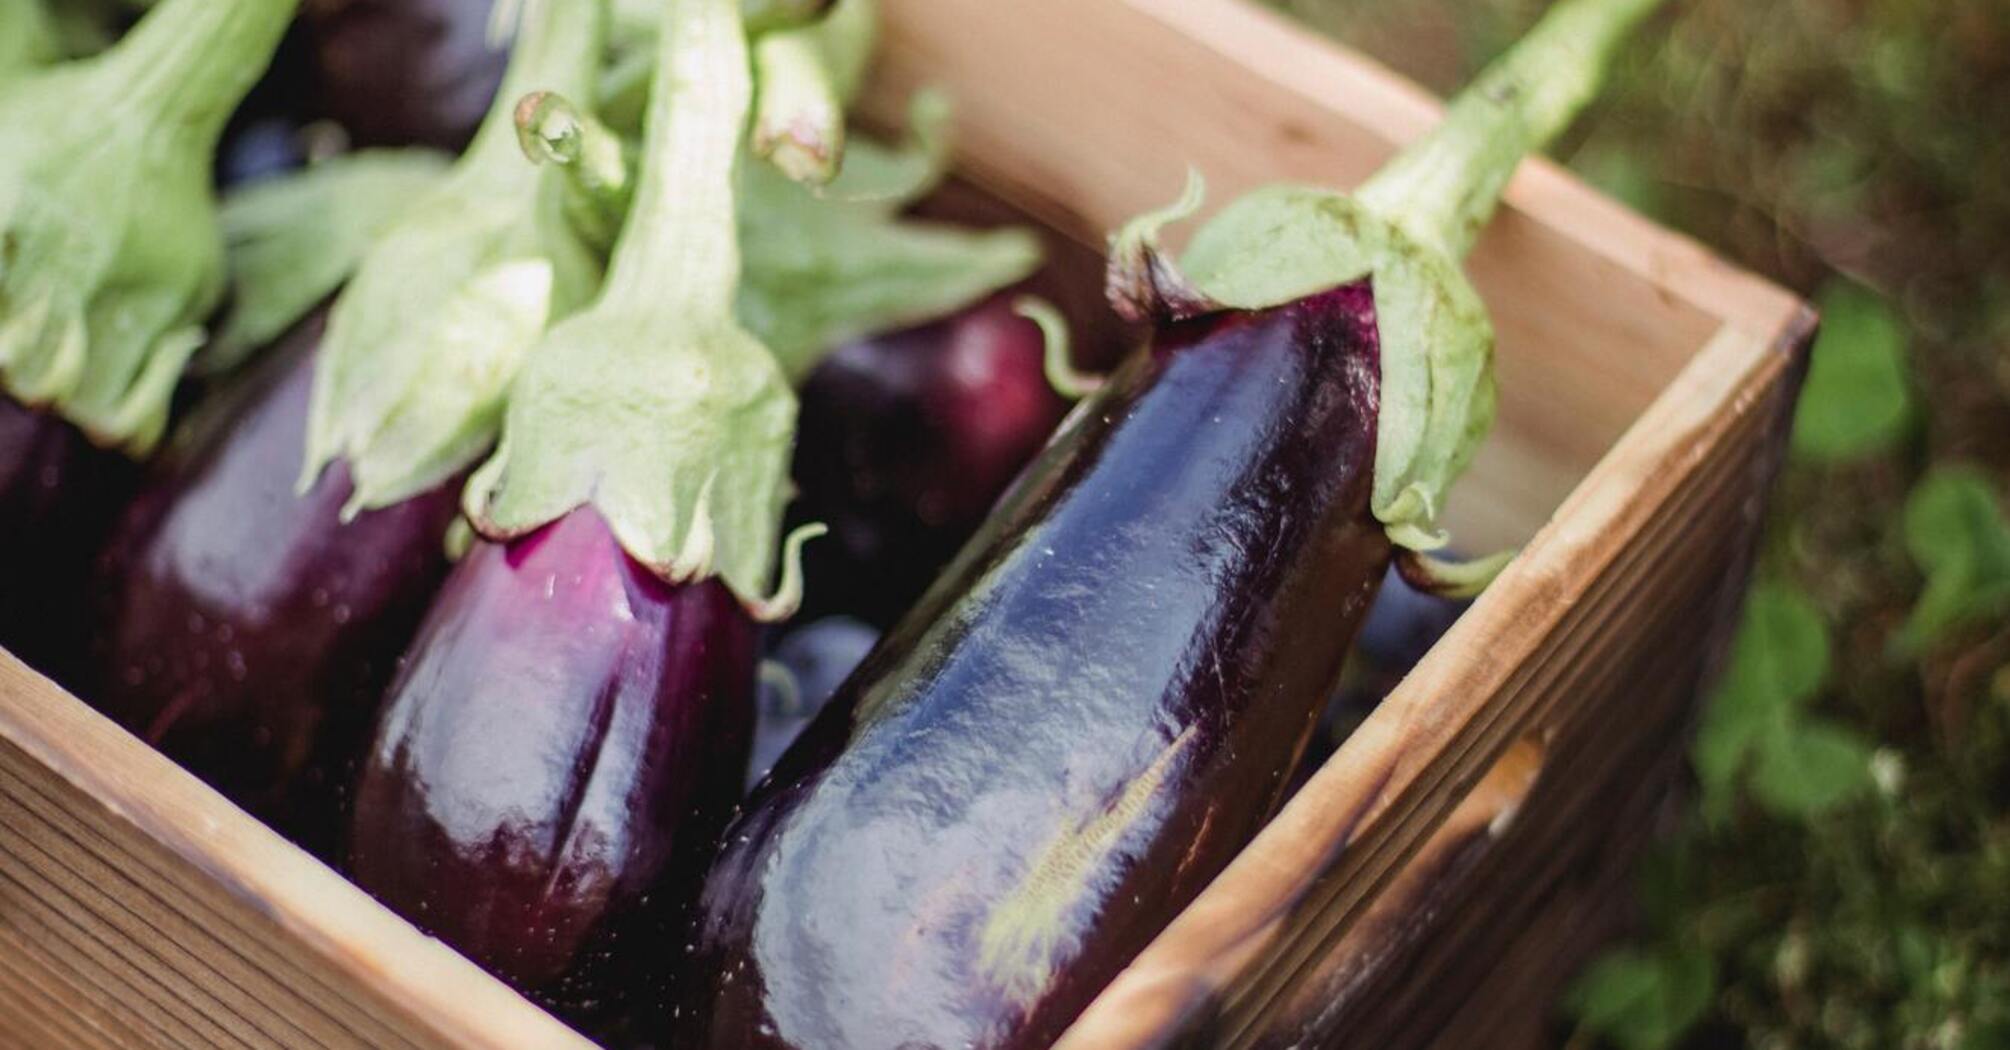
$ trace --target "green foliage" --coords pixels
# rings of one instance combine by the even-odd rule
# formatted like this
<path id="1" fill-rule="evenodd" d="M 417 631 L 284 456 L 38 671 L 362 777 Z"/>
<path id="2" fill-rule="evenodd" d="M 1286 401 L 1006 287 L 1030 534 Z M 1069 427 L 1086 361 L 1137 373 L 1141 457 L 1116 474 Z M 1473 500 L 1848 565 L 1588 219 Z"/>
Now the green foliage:
<path id="1" fill-rule="evenodd" d="M 1567 1001 L 1586 1027 L 1626 1050 L 1655 1050 L 1667 1046 L 1705 1014 L 1715 989 L 1716 975 L 1714 959 L 1699 951 L 1668 951 L 1652 954 L 1622 949 L 1604 956 L 1583 974 L 1568 994 Z"/>
<path id="2" fill-rule="evenodd" d="M 2010 610 L 2010 528 L 1995 490 L 1987 478 L 1972 468 L 1947 467 L 1927 477 L 1914 491 L 1906 504 L 1903 521 L 1906 546 L 1927 582 L 1900 638 L 1901 644 L 1913 650 L 1943 635 L 1949 629 Z"/>
<path id="3" fill-rule="evenodd" d="M 1813 463 L 1840 463 L 1890 451 L 1906 431 L 1912 412 L 1905 360 L 1907 338 L 1900 318 L 1885 300 L 1860 286 L 1836 281 L 1819 300 L 1824 325 L 1814 349 L 1792 436 L 1793 453 Z"/>
<path id="4" fill-rule="evenodd" d="M 1803 594 L 1782 584 L 1761 584 L 1751 596 L 1724 681 L 1707 710 L 1693 757 L 1702 792 L 1701 806 L 1706 818 L 1720 822 L 1728 819 L 1747 781 L 1756 801 L 1777 816 L 1792 818 L 1816 817 L 1862 792 L 1870 784 L 1870 748 L 1856 733 L 1805 711 L 1830 671 L 1830 642 L 1819 612 Z"/>

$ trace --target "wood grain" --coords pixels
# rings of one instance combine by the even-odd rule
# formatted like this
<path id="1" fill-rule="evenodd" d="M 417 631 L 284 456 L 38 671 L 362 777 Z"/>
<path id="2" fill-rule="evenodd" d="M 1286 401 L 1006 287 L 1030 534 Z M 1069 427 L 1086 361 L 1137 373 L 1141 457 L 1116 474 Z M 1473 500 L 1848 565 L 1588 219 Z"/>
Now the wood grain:
<path id="1" fill-rule="evenodd" d="M 1793 358 L 1726 328 L 1586 481 L 1521 557 L 1216 882 L 1111 985 L 1059 1045 L 1064 1047 L 1156 1046 L 1171 1033 L 1202 1024 L 1214 1036 L 1203 1045 L 1236 1045 L 1332 932 L 1349 926 L 1456 806 L 1468 788 L 1511 740 L 1594 695 L 1582 682 L 1599 668 L 1672 641 L 1638 619 L 1637 611 L 1678 600 L 1684 589 L 1665 574 L 1709 582 L 1726 576 L 1730 554 L 1711 559 L 1706 543 L 1711 508 L 1741 509 L 1748 499 L 1758 438 L 1775 434 L 1772 395 L 1795 370 Z"/>
<path id="2" fill-rule="evenodd" d="M 254 821 L 205 786 L 14 660 L 0 653 L 0 954 L 15 964 L 0 974 L 0 1009 L 43 1012 L 76 1031 L 58 1043 L 37 1042 L 0 1024 L 0 1044 L 35 1048 L 91 1044 L 90 1030 L 119 1047 L 582 1048 L 590 1044 L 435 941 L 426 938 L 335 874 Z"/>
<path id="3" fill-rule="evenodd" d="M 1451 504 L 1451 524 L 1469 548 L 1527 543 L 1525 554 L 1227 872 L 1128 969 L 1067 1037 L 1069 1047 L 1294 1045 L 1340 1032 L 1375 1033 L 1375 1046 L 1482 1047 L 1532 1031 L 1567 964 L 1603 930 L 1612 885 L 1679 767 L 1679 742 L 1697 682 L 1707 676 L 1750 545 L 1810 325 L 1801 303 L 1601 197 L 1552 165 L 1535 161 L 1521 171 L 1471 267 L 1500 331 L 1501 423 Z M 47 682 L 0 654 L 0 1048 L 585 1048 L 584 1040 L 397 917 Z M 893 124 L 917 85 L 943 85 L 959 100 L 958 166 L 971 183 L 1078 246 L 1063 271 L 1082 282 L 1107 229 L 1175 195 L 1190 164 L 1210 177 L 1215 200 L 1279 178 L 1351 185 L 1435 121 L 1438 105 L 1411 84 L 1240 0 L 886 0 L 887 50 L 867 105 L 872 122 Z M 1065 287 L 1059 296 L 1107 343 L 1126 336 Z M 1515 764 L 1539 746 L 1543 773 L 1516 806 Z"/>

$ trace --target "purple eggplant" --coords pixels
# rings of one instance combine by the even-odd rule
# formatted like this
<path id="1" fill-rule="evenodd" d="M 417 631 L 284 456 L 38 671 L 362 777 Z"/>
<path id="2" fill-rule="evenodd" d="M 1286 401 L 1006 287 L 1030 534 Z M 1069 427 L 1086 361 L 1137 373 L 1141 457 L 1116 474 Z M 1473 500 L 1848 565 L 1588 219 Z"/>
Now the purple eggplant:
<path id="1" fill-rule="evenodd" d="M 905 611 L 975 531 L 998 496 L 1041 448 L 1066 411 L 1066 402 L 1051 388 L 1044 371 L 1045 339 L 1038 325 L 1015 312 L 1008 297 L 998 297 L 940 321 L 842 346 L 819 364 L 802 387 L 801 433 L 793 473 L 801 493 L 800 516 L 829 524 L 832 538 L 806 552 L 812 615 L 828 608 L 886 626 Z"/>
<path id="2" fill-rule="evenodd" d="M 334 843 L 341 794 L 364 744 L 384 685 L 446 570 L 444 535 L 456 511 L 456 485 L 445 484 L 401 504 L 341 520 L 352 490 L 346 468 L 337 462 L 297 494 L 314 362 L 324 324 L 318 314 L 286 338 L 254 375 L 192 423 L 193 436 L 129 508 L 101 563 L 101 609 L 95 643 L 100 680 L 91 694 L 101 709 L 285 833 L 326 854 Z"/>
<path id="3" fill-rule="evenodd" d="M 135 473 L 111 460 L 113 450 L 137 461 L 151 454 L 166 430 L 174 389 L 224 285 L 224 247 L 212 188 L 216 148 L 227 118 L 264 73 L 298 0 L 161 0 L 111 48 L 91 57 L 9 74 L 0 97 L 0 197 L 0 283 L 0 544 L 0 642 L 61 674 L 77 649 L 91 555 Z"/>
<path id="4" fill-rule="evenodd" d="M 936 591 L 968 597 L 924 603 L 873 656 L 789 754 L 728 837 L 701 904 L 697 967 L 711 977 L 685 1011 L 707 1046 L 1046 1046 L 1126 960 L 1138 940 L 1206 883 L 1266 816 L 1318 710 L 1293 698 L 1318 695 L 1337 676 L 1347 637 L 1371 604 L 1390 547 L 1368 510 L 1378 376 L 1372 296 L 1358 283 L 1276 311 L 1214 317 L 1167 332 L 1033 467 Z M 1306 644 L 1293 627 L 1311 622 L 1340 644 Z"/>
<path id="5" fill-rule="evenodd" d="M 801 590 L 798 538 L 773 591 L 795 401 L 779 362 L 732 318 L 738 275 L 735 177 L 753 89 L 737 0 L 667 0 L 638 187 L 598 299 L 535 337 L 510 383 L 499 445 L 468 483 L 463 510 L 484 541 L 453 573 L 395 680 L 358 785 L 350 842 L 356 882 L 528 994 L 595 1026 L 624 1007 L 659 1008 L 674 936 L 721 825 L 740 794 L 750 746 L 759 624 L 792 612 Z M 579 8 L 542 4 L 545 30 L 576 28 Z"/>
<path id="6" fill-rule="evenodd" d="M 394 685 L 358 785 L 349 859 L 358 884 L 520 989 L 575 1016 L 594 1014 L 645 988 L 651 978 L 616 942 L 627 938 L 647 961 L 674 931 L 677 895 L 663 887 L 689 881 L 739 790 L 750 742 L 756 626 L 729 591 L 716 583 L 670 586 L 630 559 L 597 513 L 585 508 L 510 545 L 480 543 L 453 572 Z"/>
<path id="7" fill-rule="evenodd" d="M 302 14 L 308 51 L 311 56 L 315 109 L 344 126 L 358 143 L 369 145 L 420 145 L 453 150 L 466 146 L 490 108 L 503 79 L 508 54 L 490 44 L 488 31 L 495 0 L 307 0 Z"/>
<path id="8" fill-rule="evenodd" d="M 0 645 L 47 674 L 67 681 L 82 661 L 86 593 L 92 559 L 136 482 L 139 472 L 129 460 L 92 446 L 75 427 L 53 413 L 25 407 L 0 395 L 0 581 Z"/>
<path id="9" fill-rule="evenodd" d="M 1478 586 L 1503 560 L 1456 567 L 1427 556 L 1444 545 L 1435 509 L 1492 421 L 1491 329 L 1457 265 L 1523 154 L 1558 131 L 1594 93 L 1607 53 L 1653 0 L 1567 0 L 1453 107 L 1445 124 L 1351 198 L 1310 188 L 1276 187 L 1243 197 L 1199 231 L 1179 264 L 1157 250 L 1156 230 L 1198 207 L 1198 197 L 1130 225 L 1113 241 L 1112 301 L 1156 332 L 1014 484 L 986 526 L 789 751 L 735 819 L 700 895 L 675 1045 L 711 1048 L 1050 1047 L 1101 989 L 1241 850 L 1276 805 L 1392 560 L 1434 586 Z"/>

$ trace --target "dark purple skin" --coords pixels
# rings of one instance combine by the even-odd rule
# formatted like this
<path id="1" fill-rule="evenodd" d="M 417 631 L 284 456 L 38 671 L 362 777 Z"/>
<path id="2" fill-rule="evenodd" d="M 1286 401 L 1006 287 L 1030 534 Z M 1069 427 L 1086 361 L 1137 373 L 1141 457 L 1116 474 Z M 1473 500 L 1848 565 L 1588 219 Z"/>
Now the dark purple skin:
<path id="1" fill-rule="evenodd" d="M 303 458 L 314 355 L 324 323 L 318 314 L 288 335 L 244 385 L 203 408 L 164 466 L 129 508 L 100 560 L 93 703 L 301 845 L 328 856 L 338 841 L 342 797 L 365 743 L 384 684 L 447 570 L 443 537 L 456 512 L 457 485 L 449 483 L 415 499 L 342 522 L 339 511 L 352 492 L 347 469 L 335 463 L 303 495 L 295 492 Z"/>
<path id="2" fill-rule="evenodd" d="M 1165 328 L 1055 440 L 937 586 L 862 666 L 756 793 L 729 831 L 700 898 L 677 1045 L 722 1048 L 1045 1047 L 1245 843 L 1272 811 L 1390 562 L 1390 544 L 1369 511 L 1380 384 L 1372 293 L 1357 283 L 1264 312 L 1223 314 Z"/>
<path id="3" fill-rule="evenodd" d="M 494 0 L 308 0 L 301 9 L 306 49 L 310 61 L 315 109 L 345 127 L 358 145 L 417 145 L 457 151 L 470 141 L 502 84 L 508 51 L 489 46 L 488 29 Z"/>
<path id="4" fill-rule="evenodd" d="M 757 628 L 736 599 L 717 580 L 669 586 L 630 559 L 597 513 L 584 508 L 509 546 L 479 543 L 451 575 L 394 683 L 360 778 L 350 840 L 352 878 L 379 899 L 527 994 L 578 1021 L 593 1024 L 628 1004 L 660 1001 L 668 950 L 717 833 L 740 792 L 751 733 Z"/>
<path id="5" fill-rule="evenodd" d="M 126 457 L 94 447 L 76 428 L 52 413 L 24 406 L 0 394 L 0 646 L 59 681 L 70 682 L 83 663 L 91 561 L 138 479 L 139 471 Z"/>
<path id="6" fill-rule="evenodd" d="M 884 628 L 903 615 L 981 524 L 986 514 L 1022 468 L 1037 454 L 1067 410 L 1044 376 L 1044 338 L 1038 325 L 1014 312 L 1008 297 L 1000 296 L 944 320 L 842 346 L 819 364 L 801 389 L 800 432 L 793 474 L 800 491 L 798 516 L 830 525 L 831 536 L 805 548 L 809 618 L 836 613 L 859 617 Z"/>

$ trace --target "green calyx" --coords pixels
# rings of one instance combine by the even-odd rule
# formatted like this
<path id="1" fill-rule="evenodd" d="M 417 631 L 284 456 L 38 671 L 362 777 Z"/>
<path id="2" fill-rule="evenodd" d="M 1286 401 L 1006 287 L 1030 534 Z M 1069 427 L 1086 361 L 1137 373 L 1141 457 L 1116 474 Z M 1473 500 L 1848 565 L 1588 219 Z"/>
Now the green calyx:
<path id="1" fill-rule="evenodd" d="M 901 211 L 938 186 L 948 162 L 946 99 L 926 91 L 913 100 L 911 142 L 895 149 L 858 139 L 849 146 L 844 171 L 829 185 L 817 190 L 798 184 L 767 164 L 742 164 L 738 223 L 743 269 L 734 310 L 740 322 L 772 351 L 792 379 L 800 379 L 830 350 L 854 339 L 936 320 L 1028 277 L 1043 257 L 1037 237 L 1020 229 L 977 231 L 901 218 Z M 520 129 L 532 158 L 562 165 L 569 175 L 571 213 L 580 228 L 607 232 L 609 242 L 626 217 L 634 190 L 623 140 L 558 98 L 544 95 L 520 106 Z"/>
<path id="2" fill-rule="evenodd" d="M 764 339 L 792 378 L 804 377 L 826 353 L 847 341 L 938 319 L 1028 277 L 1039 265 L 1043 252 L 1035 235 L 1020 229 L 977 231 L 900 217 L 901 210 L 937 186 L 946 164 L 946 104 L 938 95 L 925 94 L 915 99 L 913 143 L 894 150 L 856 139 L 848 148 L 844 171 L 820 193 L 795 184 L 767 165 L 746 165 L 742 182 L 744 201 L 739 227 L 746 274 L 735 306 L 741 322 Z"/>
<path id="3" fill-rule="evenodd" d="M 741 269 L 735 218 L 739 160 L 754 100 L 750 56 L 737 0 L 668 0 L 634 206 L 612 259 L 603 293 L 593 305 L 550 331 L 535 347 L 511 391 L 501 444 L 468 485 L 466 514 L 482 536 L 499 541 L 524 535 L 584 505 L 595 507 L 631 556 L 673 584 L 718 576 L 754 615 L 773 619 L 790 612 L 801 576 L 790 571 L 771 594 L 796 414 L 794 393 L 773 354 L 735 320 L 733 307 Z"/>
<path id="4" fill-rule="evenodd" d="M 155 446 L 166 426 L 170 398 L 188 358 L 203 343 L 202 323 L 220 298 L 224 282 L 224 250 L 211 183 L 214 150 L 225 121 L 266 67 L 298 0 L 165 0 L 109 52 L 0 81 L 0 137 L 12 145 L 0 153 L 0 387 L 21 403 L 49 405 L 100 444 L 143 456 Z"/>
<path id="5" fill-rule="evenodd" d="M 1396 544 L 1413 552 L 1438 551 L 1448 540 L 1437 522 L 1450 486 L 1469 464 L 1495 420 L 1494 335 L 1482 301 L 1461 271 L 1460 261 L 1497 205 L 1499 195 L 1522 158 L 1556 136 L 1595 95 L 1611 51 L 1658 0 L 1561 0 L 1534 30 L 1454 101 L 1439 129 L 1404 152 L 1353 196 L 1321 188 L 1283 185 L 1261 188 L 1230 204 L 1199 229 L 1176 265 L 1157 246 L 1160 228 L 1193 215 L 1200 205 L 1197 179 L 1179 205 L 1136 219 L 1112 239 L 1110 293 L 1117 310 L 1135 319 L 1163 322 L 1222 309 L 1256 310 L 1279 306 L 1353 281 L 1373 281 L 1383 376 L 1372 508 Z M 1439 574 L 1449 586 L 1470 590 L 1477 581 Z"/>
<path id="6" fill-rule="evenodd" d="M 334 307 L 318 359 L 302 484 L 307 487 L 334 459 L 346 459 L 356 488 L 346 514 L 397 503 L 459 474 L 493 445 L 509 387 L 528 352 L 551 324 L 585 304 L 600 279 L 598 258 L 567 220 L 561 179 L 524 161 L 518 146 L 513 100 L 536 90 L 584 92 L 595 74 L 605 34 L 605 0 L 538 0 L 524 10 L 503 91 L 466 154 L 371 245 Z"/>
<path id="7" fill-rule="evenodd" d="M 0 80 L 4 80 L 23 70 L 41 66 L 59 60 L 62 50 L 56 25 L 44 5 L 44 0 L 0 0 Z"/>
<path id="8" fill-rule="evenodd" d="M 196 361 L 197 368 L 211 372 L 233 369 L 250 354 L 270 344 L 346 283 L 373 243 L 440 184 L 449 168 L 449 158 L 428 150 L 368 150 L 331 157 L 298 171 L 254 183 L 225 197 L 220 216 L 228 251 L 231 293 L 228 310 L 213 339 Z"/>

